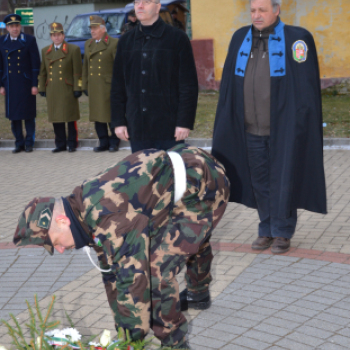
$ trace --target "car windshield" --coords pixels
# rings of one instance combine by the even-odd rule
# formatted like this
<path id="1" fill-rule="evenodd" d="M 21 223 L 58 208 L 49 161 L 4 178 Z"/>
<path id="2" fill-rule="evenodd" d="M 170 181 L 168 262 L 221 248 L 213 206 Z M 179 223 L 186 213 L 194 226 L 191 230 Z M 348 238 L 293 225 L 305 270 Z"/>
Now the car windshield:
<path id="1" fill-rule="evenodd" d="M 90 28 L 89 27 L 90 21 L 89 19 L 90 15 L 83 15 L 74 18 L 67 31 L 66 34 L 67 37 L 86 38 L 86 39 L 91 38 Z M 113 35 L 120 34 L 122 25 L 124 24 L 125 14 L 121 13 L 101 13 L 98 15 L 105 20 L 106 24 L 107 34 Z"/>

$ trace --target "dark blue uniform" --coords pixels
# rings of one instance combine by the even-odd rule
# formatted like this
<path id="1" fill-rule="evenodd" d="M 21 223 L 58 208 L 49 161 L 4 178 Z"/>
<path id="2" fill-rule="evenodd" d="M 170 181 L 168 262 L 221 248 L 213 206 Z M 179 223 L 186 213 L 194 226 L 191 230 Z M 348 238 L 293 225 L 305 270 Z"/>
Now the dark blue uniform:
<path id="1" fill-rule="evenodd" d="M 5 98 L 6 104 L 6 116 L 11 122 L 12 130 L 16 140 L 16 147 L 32 147 L 34 143 L 35 133 L 36 101 L 36 96 L 31 94 L 31 89 L 38 86 L 38 76 L 40 65 L 40 58 L 36 40 L 33 36 L 25 34 L 21 32 L 16 41 L 11 39 L 10 34 L 0 37 L 0 53 L 1 57 L 0 64 L 0 86 L 5 88 L 6 94 Z M 22 132 L 22 120 L 25 120 L 26 130 L 27 133 L 25 141 Z"/>

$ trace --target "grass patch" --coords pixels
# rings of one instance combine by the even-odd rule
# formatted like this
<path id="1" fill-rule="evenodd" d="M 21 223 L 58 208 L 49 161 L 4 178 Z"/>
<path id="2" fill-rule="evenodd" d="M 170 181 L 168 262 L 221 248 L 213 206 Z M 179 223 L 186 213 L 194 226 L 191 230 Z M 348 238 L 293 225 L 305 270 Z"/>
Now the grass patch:
<path id="1" fill-rule="evenodd" d="M 336 96 L 322 95 L 324 121 L 327 125 L 324 129 L 324 137 L 350 138 L 350 96 L 337 95 Z M 195 125 L 194 129 L 189 136 L 192 138 L 211 138 L 215 117 L 219 94 L 214 91 L 204 91 L 199 94 L 199 100 Z M 47 122 L 47 110 L 46 99 L 38 95 L 37 100 L 36 139 L 54 139 L 52 123 Z M 97 137 L 94 128 L 94 124 L 88 121 L 88 98 L 84 95 L 79 99 L 81 119 L 78 123 L 79 139 L 96 139 Z M 13 139 L 9 120 L 5 117 L 4 96 L 0 97 L 0 139 Z"/>

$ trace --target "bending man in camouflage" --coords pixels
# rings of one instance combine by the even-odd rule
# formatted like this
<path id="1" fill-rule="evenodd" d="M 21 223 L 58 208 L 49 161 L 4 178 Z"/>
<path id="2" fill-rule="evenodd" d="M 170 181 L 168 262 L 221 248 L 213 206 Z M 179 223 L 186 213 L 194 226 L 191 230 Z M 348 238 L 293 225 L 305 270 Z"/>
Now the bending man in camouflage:
<path id="1" fill-rule="evenodd" d="M 28 204 L 20 218 L 13 242 L 18 246 L 32 244 L 43 245 L 52 255 L 54 248 L 61 253 L 70 248 L 93 247 L 97 253 L 103 273 L 103 280 L 116 325 L 130 330 L 133 339 L 142 339 L 151 327 L 164 346 L 182 349 L 188 347 L 185 337 L 187 330 L 187 321 L 180 309 L 179 292 L 176 276 L 187 262 L 187 273 L 186 278 L 188 290 L 196 293 L 208 289 L 212 256 L 209 241 L 210 235 L 224 214 L 229 194 L 229 182 L 225 175 L 223 166 L 206 152 L 197 148 L 179 144 L 168 152 L 152 149 L 135 153 L 74 189 L 68 197 L 57 199 L 51 197 L 34 199 Z"/>

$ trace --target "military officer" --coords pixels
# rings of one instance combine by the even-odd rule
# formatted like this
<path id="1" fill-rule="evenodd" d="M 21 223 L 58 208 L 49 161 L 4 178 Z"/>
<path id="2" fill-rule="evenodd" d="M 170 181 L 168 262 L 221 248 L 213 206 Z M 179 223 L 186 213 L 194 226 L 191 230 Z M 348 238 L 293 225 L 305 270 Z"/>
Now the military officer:
<path id="1" fill-rule="evenodd" d="M 11 128 L 15 138 L 15 149 L 11 152 L 16 153 L 23 151 L 32 152 L 35 138 L 36 97 L 38 90 L 38 76 L 40 64 L 40 58 L 36 40 L 33 36 L 21 32 L 21 16 L 14 14 L 9 14 L 4 20 L 8 34 L 4 36 L 0 37 L 0 93 L 5 96 L 6 117 L 11 121 Z M 24 138 L 22 127 L 23 119 L 25 123 L 26 137 Z"/>
<path id="2" fill-rule="evenodd" d="M 68 151 L 73 152 L 76 150 L 78 137 L 77 122 L 80 118 L 79 105 L 78 99 L 81 95 L 82 78 L 82 64 L 80 48 L 75 45 L 64 42 L 65 37 L 63 27 L 61 23 L 53 22 L 50 26 L 50 35 L 53 42 L 52 44 L 42 49 L 42 60 L 39 77 L 39 91 L 40 95 L 47 98 L 48 114 L 49 122 L 52 122 L 55 134 L 55 142 L 56 148 L 52 150 L 53 154 L 67 150 L 67 141 L 65 124 L 67 121 L 68 127 Z"/>
<path id="3" fill-rule="evenodd" d="M 88 246 L 93 247 L 98 255 L 103 280 L 116 326 L 129 330 L 133 340 L 144 338 L 151 326 L 162 345 L 177 349 L 189 349 L 186 339 L 187 321 L 180 308 L 179 291 L 176 276 L 187 263 L 186 279 L 189 290 L 200 290 L 200 286 L 207 289 L 210 281 L 210 264 L 213 258 L 208 240 L 224 213 L 229 195 L 229 183 L 222 165 L 205 151 L 182 143 L 167 151 L 152 149 L 136 152 L 75 188 L 71 194 L 63 198 L 35 198 L 29 203 L 20 217 L 13 241 L 18 246 L 34 244 L 44 246 L 52 256 L 54 248 L 60 253 L 70 248 L 89 250 Z"/>
<path id="4" fill-rule="evenodd" d="M 95 129 L 99 139 L 99 146 L 94 148 L 94 152 L 108 151 L 113 152 L 118 150 L 119 140 L 110 124 L 111 120 L 110 98 L 111 82 L 114 61 L 118 40 L 109 36 L 106 32 L 105 21 L 96 14 L 90 17 L 90 24 L 92 39 L 87 40 L 85 44 L 85 49 L 83 69 L 83 85 L 82 89 L 89 98 L 89 120 L 95 122 Z M 108 134 L 108 125 L 110 129 L 111 135 Z"/>

